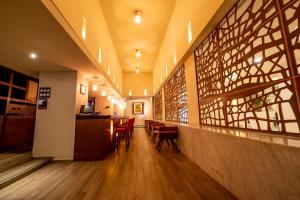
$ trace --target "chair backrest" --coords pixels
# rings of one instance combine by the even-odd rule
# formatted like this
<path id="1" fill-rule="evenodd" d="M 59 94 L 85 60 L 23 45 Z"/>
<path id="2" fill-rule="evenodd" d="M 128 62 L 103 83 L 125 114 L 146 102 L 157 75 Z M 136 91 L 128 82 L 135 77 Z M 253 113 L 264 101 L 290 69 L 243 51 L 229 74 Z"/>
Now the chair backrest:
<path id="1" fill-rule="evenodd" d="M 155 122 L 151 123 L 151 128 L 154 126 L 159 125 L 159 122 Z"/>
<path id="2" fill-rule="evenodd" d="M 167 127 L 165 126 L 161 126 L 163 127 L 159 127 L 159 131 L 178 131 L 178 127 L 176 126 L 171 126 Z"/>
<path id="3" fill-rule="evenodd" d="M 134 124 L 134 119 L 136 118 L 130 118 L 127 123 L 126 127 L 126 131 L 131 132 L 132 129 Z"/>
<path id="4" fill-rule="evenodd" d="M 127 131 L 131 130 L 130 129 L 131 123 L 132 123 L 132 119 L 130 117 L 127 121 L 127 123 L 125 129 Z"/>

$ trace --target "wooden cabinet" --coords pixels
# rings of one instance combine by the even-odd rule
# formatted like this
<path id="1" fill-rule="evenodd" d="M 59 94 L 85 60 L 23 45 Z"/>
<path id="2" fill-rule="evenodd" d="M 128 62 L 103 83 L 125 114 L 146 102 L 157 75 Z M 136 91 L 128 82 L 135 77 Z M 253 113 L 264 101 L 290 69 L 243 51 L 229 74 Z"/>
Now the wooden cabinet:
<path id="1" fill-rule="evenodd" d="M 14 71 L 2 66 L 0 66 L 0 114 L 3 114 L 14 110 L 9 110 L 11 106 L 9 105 L 12 104 L 18 104 L 27 105 L 31 107 L 35 107 L 37 98 L 38 82 L 38 80 L 34 78 L 28 76 Z"/>

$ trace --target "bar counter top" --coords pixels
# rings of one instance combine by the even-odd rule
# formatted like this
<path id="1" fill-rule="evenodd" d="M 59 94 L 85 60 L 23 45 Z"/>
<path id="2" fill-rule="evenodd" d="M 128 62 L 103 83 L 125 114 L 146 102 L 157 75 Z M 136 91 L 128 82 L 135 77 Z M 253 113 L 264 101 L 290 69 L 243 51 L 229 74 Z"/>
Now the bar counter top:
<path id="1" fill-rule="evenodd" d="M 103 115 L 87 114 L 77 114 L 76 116 L 76 120 L 92 119 L 109 119 L 114 118 L 110 115 Z"/>

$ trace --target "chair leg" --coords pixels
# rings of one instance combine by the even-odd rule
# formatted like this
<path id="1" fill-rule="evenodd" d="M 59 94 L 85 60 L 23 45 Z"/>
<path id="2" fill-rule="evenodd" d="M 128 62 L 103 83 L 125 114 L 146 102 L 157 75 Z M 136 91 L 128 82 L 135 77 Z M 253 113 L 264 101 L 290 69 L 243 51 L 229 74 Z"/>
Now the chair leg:
<path id="1" fill-rule="evenodd" d="M 161 143 L 161 142 L 160 138 L 156 146 L 156 149 L 158 149 Z"/>
<path id="2" fill-rule="evenodd" d="M 126 145 L 126 152 L 128 152 L 128 150 L 130 142 L 130 133 L 128 132 L 129 133 L 125 133 Z"/>
<path id="3" fill-rule="evenodd" d="M 153 135 L 151 140 L 154 144 L 156 137 L 156 135 L 157 133 L 153 133 Z"/>
<path id="4" fill-rule="evenodd" d="M 177 145 L 172 138 L 171 142 L 174 150 L 178 152 L 179 152 L 178 146 Z"/>
<path id="5" fill-rule="evenodd" d="M 168 138 L 166 141 L 167 141 L 168 147 L 170 147 L 170 143 Z"/>
<path id="6" fill-rule="evenodd" d="M 163 138 L 159 147 L 158 152 L 161 152 L 161 149 L 163 145 L 164 140 Z"/>

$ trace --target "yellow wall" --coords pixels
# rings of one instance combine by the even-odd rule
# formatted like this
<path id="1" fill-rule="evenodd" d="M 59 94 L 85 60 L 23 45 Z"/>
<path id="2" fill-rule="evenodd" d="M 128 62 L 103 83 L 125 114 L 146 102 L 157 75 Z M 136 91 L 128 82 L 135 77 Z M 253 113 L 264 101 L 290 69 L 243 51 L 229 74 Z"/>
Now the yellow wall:
<path id="1" fill-rule="evenodd" d="M 153 78 L 152 73 L 141 73 L 137 74 L 135 73 L 131 73 L 127 72 L 129 73 L 123 73 L 123 80 L 124 78 L 123 87 L 123 91 L 122 95 L 124 96 L 128 96 L 130 89 L 132 92 L 132 96 L 144 96 L 144 89 L 147 89 L 148 96 L 152 96 L 153 95 L 152 82 Z"/>
<path id="2" fill-rule="evenodd" d="M 168 74 L 173 70 L 176 64 L 173 63 L 173 59 L 174 49 L 176 50 L 176 54 L 177 62 L 181 59 L 191 45 L 204 28 L 223 2 L 223 0 L 209 0 L 211 1 L 203 0 L 177 0 L 176 4 L 161 47 L 156 63 L 153 73 L 153 83 L 154 93 L 157 89 L 166 78 L 166 63 L 168 66 Z M 191 22 L 193 39 L 191 43 L 188 43 L 187 29 L 187 25 L 190 20 Z M 187 79 L 189 78 L 187 75 Z"/>
<path id="3" fill-rule="evenodd" d="M 153 113 L 152 98 L 150 97 L 148 98 L 139 98 L 127 100 L 126 101 L 125 116 L 131 117 L 129 118 L 135 117 L 135 125 L 144 125 L 144 120 L 152 120 L 153 118 Z M 133 103 L 136 102 L 143 102 L 144 104 L 144 114 L 136 115 L 135 115 L 132 113 L 133 109 Z"/>
<path id="4" fill-rule="evenodd" d="M 80 106 L 82 105 L 86 105 L 88 100 L 88 93 L 89 83 L 87 79 L 83 74 L 79 73 L 77 73 L 77 82 L 76 91 L 77 89 L 76 94 L 76 113 L 79 113 L 80 111 Z M 86 86 L 87 90 L 85 95 L 80 93 L 80 86 L 81 84 L 85 86 Z"/>
<path id="5" fill-rule="evenodd" d="M 77 37 L 73 38 L 75 41 L 80 43 L 79 45 L 81 48 L 99 69 L 103 70 L 105 76 L 109 77 L 110 80 L 120 93 L 121 92 L 122 84 L 122 70 L 119 64 L 117 55 L 108 30 L 99 1 L 97 0 L 41 0 L 44 4 L 57 19 L 60 19 L 59 23 L 60 22 L 68 33 L 73 34 L 69 32 L 75 32 L 76 36 Z M 82 27 L 83 15 L 86 19 L 86 24 L 87 28 L 86 35 L 86 41 L 82 37 Z M 98 63 L 99 48 L 103 49 L 102 50 L 102 64 Z M 59 14 L 63 16 L 64 19 L 57 17 L 57 10 L 59 10 Z M 110 66 L 110 70 L 109 76 L 108 73 L 108 66 Z M 68 27 L 65 26 L 72 26 Z"/>

